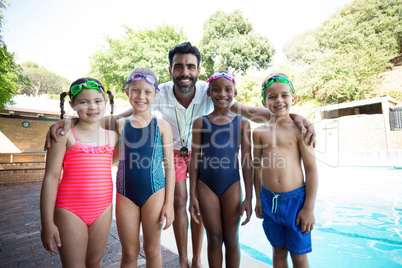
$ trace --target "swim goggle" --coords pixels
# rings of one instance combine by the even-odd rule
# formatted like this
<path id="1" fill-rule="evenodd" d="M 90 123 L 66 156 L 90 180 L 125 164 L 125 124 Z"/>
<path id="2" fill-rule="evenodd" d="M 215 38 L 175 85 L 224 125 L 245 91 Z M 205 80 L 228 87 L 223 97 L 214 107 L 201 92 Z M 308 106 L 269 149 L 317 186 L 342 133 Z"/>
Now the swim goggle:
<path id="1" fill-rule="evenodd" d="M 138 73 L 134 73 L 131 78 L 129 78 L 125 84 L 128 85 L 129 83 L 135 81 L 133 82 L 139 81 L 143 79 L 149 84 L 154 86 L 157 91 L 159 92 L 160 90 L 156 84 L 155 78 L 153 76 L 149 75 L 145 75 Z"/>
<path id="2" fill-rule="evenodd" d="M 293 94 L 295 91 L 292 85 L 292 84 L 289 79 L 283 76 L 279 76 L 281 77 L 273 77 L 269 79 L 267 83 L 266 82 L 262 88 L 262 92 L 263 102 L 265 105 L 265 92 L 266 88 L 267 88 L 275 82 L 275 80 L 281 83 L 284 83 L 289 85 L 292 92 Z"/>
<path id="3" fill-rule="evenodd" d="M 89 81 L 79 84 L 77 84 L 71 87 L 70 91 L 71 91 L 72 96 L 76 96 L 83 88 L 92 89 L 101 90 L 104 88 L 96 82 L 94 81 Z M 105 93 L 106 93 L 106 88 L 105 91 L 104 89 Z"/>
<path id="4" fill-rule="evenodd" d="M 222 72 L 217 72 L 210 76 L 211 77 L 207 80 L 207 84 L 208 83 L 213 80 L 218 79 L 222 77 L 223 77 L 232 82 L 236 84 L 234 77 L 231 74 Z"/>

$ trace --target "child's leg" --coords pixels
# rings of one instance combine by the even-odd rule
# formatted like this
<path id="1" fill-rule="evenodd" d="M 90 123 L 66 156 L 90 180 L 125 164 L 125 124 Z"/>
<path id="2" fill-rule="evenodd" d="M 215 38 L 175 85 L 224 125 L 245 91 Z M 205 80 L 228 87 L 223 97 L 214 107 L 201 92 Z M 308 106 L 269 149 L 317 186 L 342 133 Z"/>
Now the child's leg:
<path id="1" fill-rule="evenodd" d="M 86 253 L 88 242 L 88 228 L 84 221 L 72 212 L 62 208 L 56 207 L 54 217 L 55 215 L 55 223 L 59 230 L 62 245 L 59 249 L 60 256 L 62 263 L 63 267 L 69 268 L 70 267 L 85 267 Z"/>
<path id="2" fill-rule="evenodd" d="M 287 259 L 288 251 L 286 247 L 286 246 L 282 247 L 274 247 L 273 250 L 273 267 L 276 268 L 287 268 L 288 266 Z"/>
<path id="3" fill-rule="evenodd" d="M 143 233 L 143 246 L 145 254 L 146 260 L 146 267 L 162 267 L 161 250 L 161 226 L 160 220 L 162 208 L 164 204 L 165 198 L 165 189 L 161 189 L 152 195 L 145 203 L 141 208 L 141 218 Z"/>
<path id="4" fill-rule="evenodd" d="M 299 255 L 291 254 L 292 261 L 293 265 L 294 268 L 308 268 L 309 266 L 307 255 L 308 254 Z"/>
<path id="5" fill-rule="evenodd" d="M 108 239 L 110 230 L 112 213 L 112 205 L 110 205 L 88 228 L 89 235 L 88 242 L 87 254 L 86 259 L 86 267 L 97 267 L 102 268 L 102 259 L 104 254 Z"/>
<path id="6" fill-rule="evenodd" d="M 187 190 L 186 179 L 175 183 L 174 198 L 174 210 L 175 218 L 173 222 L 173 226 L 176 243 L 179 255 L 179 261 L 181 265 L 178 267 L 187 267 L 188 265 L 187 245 L 188 227 L 188 217 L 186 205 L 187 205 Z"/>
<path id="7" fill-rule="evenodd" d="M 222 214 L 223 230 L 223 240 L 225 245 L 226 253 L 225 255 L 226 267 L 240 267 L 240 255 L 239 238 L 238 234 L 240 221 L 241 194 L 240 182 L 237 182 L 234 184 L 222 194 L 221 199 Z"/>
<path id="8" fill-rule="evenodd" d="M 122 247 L 122 256 L 121 267 L 138 267 L 137 264 L 138 255 L 140 250 L 139 234 L 140 222 L 140 208 L 133 203 L 132 201 L 120 194 L 116 194 L 116 223 L 119 236 Z"/>
<path id="9" fill-rule="evenodd" d="M 208 262 L 210 268 L 218 267 L 222 267 L 222 249 L 223 237 L 222 224 L 221 205 L 220 200 L 216 194 L 207 186 L 202 182 L 198 180 L 198 193 L 200 209 L 203 223 L 206 230 L 207 235 L 208 249 Z"/>

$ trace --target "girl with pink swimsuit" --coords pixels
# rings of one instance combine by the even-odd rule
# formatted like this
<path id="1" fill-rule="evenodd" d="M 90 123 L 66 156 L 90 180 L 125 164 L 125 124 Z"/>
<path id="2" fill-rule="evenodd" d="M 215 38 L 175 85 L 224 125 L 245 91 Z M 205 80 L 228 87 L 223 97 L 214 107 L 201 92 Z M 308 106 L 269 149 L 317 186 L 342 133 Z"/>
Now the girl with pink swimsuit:
<path id="1" fill-rule="evenodd" d="M 42 187 L 40 204 L 42 231 L 42 243 L 47 250 L 55 253 L 59 252 L 63 267 L 100 267 L 105 250 L 111 225 L 112 209 L 113 187 L 111 168 L 114 154 L 114 148 L 118 141 L 118 133 L 111 131 L 107 131 L 100 127 L 100 120 L 104 115 L 106 104 L 105 94 L 107 93 L 111 102 L 113 111 L 113 95 L 103 87 L 98 80 L 90 78 L 81 78 L 72 83 L 68 92 L 61 93 L 61 116 L 63 120 L 64 110 L 64 98 L 68 95 L 70 99 L 70 105 L 77 113 L 79 118 L 78 123 L 64 136 L 58 135 L 58 141 L 53 143 L 47 154 L 46 169 Z M 62 180 L 60 175 L 63 170 Z M 58 249 L 54 246 L 53 239 Z"/>

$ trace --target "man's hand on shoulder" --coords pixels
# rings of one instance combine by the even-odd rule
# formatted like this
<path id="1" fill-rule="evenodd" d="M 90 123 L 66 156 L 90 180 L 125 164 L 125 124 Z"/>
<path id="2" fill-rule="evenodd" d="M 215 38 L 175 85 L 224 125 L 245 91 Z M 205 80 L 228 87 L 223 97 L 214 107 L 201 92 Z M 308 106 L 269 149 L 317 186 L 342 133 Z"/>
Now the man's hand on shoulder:
<path id="1" fill-rule="evenodd" d="M 78 118 L 68 118 L 70 119 L 65 119 L 53 124 L 49 129 L 46 136 L 46 142 L 45 140 L 44 150 L 46 151 L 51 147 L 52 141 L 53 140 L 54 142 L 58 142 L 58 133 L 62 136 L 63 136 L 78 122 Z"/>

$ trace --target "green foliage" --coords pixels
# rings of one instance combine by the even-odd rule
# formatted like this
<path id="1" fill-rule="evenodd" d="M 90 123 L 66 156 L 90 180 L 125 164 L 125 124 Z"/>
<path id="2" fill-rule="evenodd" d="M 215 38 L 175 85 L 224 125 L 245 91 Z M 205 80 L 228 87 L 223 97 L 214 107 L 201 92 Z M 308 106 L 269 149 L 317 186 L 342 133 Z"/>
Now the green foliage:
<path id="1" fill-rule="evenodd" d="M 204 25 L 204 29 L 200 45 L 200 50 L 202 53 L 202 65 L 206 74 L 204 78 L 219 70 L 227 70 L 234 74 L 245 74 L 250 67 L 255 70 L 266 69 L 271 61 L 274 51 L 268 39 L 254 32 L 251 23 L 244 19 L 241 11 L 237 10 L 228 14 L 222 11 L 217 11 Z"/>
<path id="2" fill-rule="evenodd" d="M 30 84 L 22 84 L 20 93 L 37 96 L 43 94 L 59 94 L 63 92 L 63 91 L 67 91 L 70 85 L 70 81 L 67 79 L 49 71 L 43 67 L 39 67 L 39 65 L 33 62 L 22 62 L 23 73 L 22 71 L 23 76 L 30 80 Z"/>
<path id="3" fill-rule="evenodd" d="M 332 103 L 359 100 L 370 96 L 378 86 L 374 83 L 378 73 L 382 72 L 388 67 L 392 67 L 391 61 L 401 55 L 402 49 L 402 17 L 402 2 L 398 0 L 356 0 L 350 4 L 346 5 L 341 11 L 335 14 L 314 31 L 306 32 L 298 36 L 289 43 L 285 49 L 288 58 L 302 67 L 300 94 L 303 99 L 312 99 L 321 103 Z"/>
<path id="4" fill-rule="evenodd" d="M 245 76 L 240 77 L 236 77 L 237 86 L 238 92 L 236 99 L 240 102 L 247 105 L 255 107 L 262 107 L 262 94 L 261 87 L 262 89 L 262 84 L 266 77 L 272 73 L 280 72 L 286 74 L 292 82 L 296 91 L 295 94 L 297 98 L 300 93 L 301 81 L 302 77 L 299 77 L 300 70 L 297 69 L 295 65 L 288 62 L 285 62 L 278 65 L 271 67 L 266 70 L 258 72 L 247 72 Z M 302 102 L 299 103 L 302 104 Z"/>
<path id="5" fill-rule="evenodd" d="M 261 93 L 261 85 L 265 77 L 265 75 L 261 72 L 252 72 L 254 73 L 247 74 L 241 77 L 237 76 L 236 79 L 237 96 L 236 99 L 243 104 L 254 107 L 263 107 L 261 102 L 262 98 Z"/>
<path id="6" fill-rule="evenodd" d="M 146 29 L 136 31 L 126 26 L 126 31 L 123 37 L 119 39 L 106 38 L 108 46 L 97 52 L 90 58 L 91 66 L 91 76 L 95 77 L 102 81 L 106 87 L 114 91 L 122 91 L 128 75 L 135 67 L 144 67 L 151 68 L 156 74 L 160 83 L 166 82 L 170 80 L 168 72 L 169 63 L 168 56 L 168 51 L 176 45 L 184 42 L 186 37 L 182 30 L 178 30 L 176 27 L 167 25 L 160 25 L 153 29 Z"/>
<path id="7" fill-rule="evenodd" d="M 15 57 L 13 53 L 8 52 L 7 47 L 3 40 L 3 38 L 1 33 L 2 29 L 3 17 L 2 9 L 5 9 L 9 2 L 2 0 L 0 0 L 0 110 L 3 110 L 8 103 L 12 103 L 12 99 L 16 92 L 17 84 L 20 83 L 26 83 L 26 82 L 21 73 L 22 71 L 21 67 L 15 62 Z"/>

